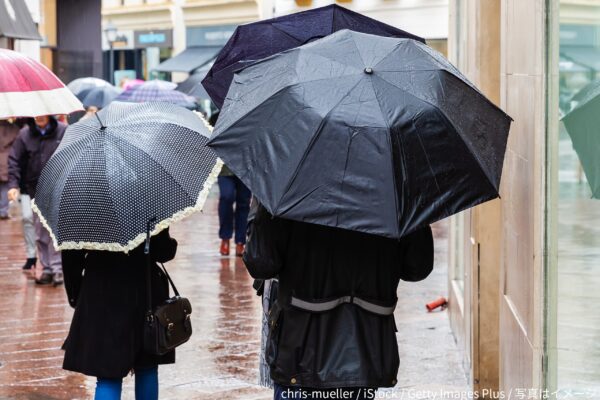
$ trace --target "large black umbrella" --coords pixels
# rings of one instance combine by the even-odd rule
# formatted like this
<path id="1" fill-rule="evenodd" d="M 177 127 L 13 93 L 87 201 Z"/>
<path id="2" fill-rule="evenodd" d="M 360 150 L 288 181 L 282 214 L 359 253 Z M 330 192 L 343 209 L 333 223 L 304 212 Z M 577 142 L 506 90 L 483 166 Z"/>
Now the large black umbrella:
<path id="1" fill-rule="evenodd" d="M 242 180 L 273 215 L 291 219 L 397 238 L 438 220 L 498 196 L 503 160 L 511 118 L 482 95 L 443 56 L 416 40 L 387 38 L 344 30 L 319 40 L 261 61 L 236 74 L 221 114 L 209 143 L 232 171 Z"/>
<path id="2" fill-rule="evenodd" d="M 85 249 L 129 252 L 144 241 L 147 221 L 155 216 L 157 221 L 150 226 L 154 236 L 172 223 L 201 208 L 221 168 L 221 163 L 212 150 L 205 146 L 209 132 L 204 122 L 191 111 L 168 103 L 153 103 L 133 104 L 114 102 L 97 114 L 97 118 L 89 118 L 69 127 L 60 145 L 43 170 L 37 188 L 33 207 L 50 233 L 57 249 Z"/>
<path id="3" fill-rule="evenodd" d="M 383 36 L 415 39 L 424 42 L 422 38 L 334 4 L 323 7 L 279 17 L 238 26 L 234 33 L 218 55 L 216 61 L 202 82 L 204 87 L 218 108 L 222 108 L 224 100 L 232 80 L 234 72 L 249 63 L 304 44 L 316 39 L 324 37 L 342 29 L 346 29 Z"/>
<path id="4" fill-rule="evenodd" d="M 579 158 L 592 192 L 592 198 L 600 199 L 600 83 L 596 81 L 585 87 L 573 97 L 572 101 L 576 104 L 574 108 L 562 118 L 566 129 L 573 143 L 573 146 Z"/>

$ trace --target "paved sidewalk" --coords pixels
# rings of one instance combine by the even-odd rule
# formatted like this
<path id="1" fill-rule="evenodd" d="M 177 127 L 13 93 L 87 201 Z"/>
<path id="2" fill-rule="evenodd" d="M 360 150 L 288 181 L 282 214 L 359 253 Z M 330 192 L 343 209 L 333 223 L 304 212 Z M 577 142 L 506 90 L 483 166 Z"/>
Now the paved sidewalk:
<path id="1" fill-rule="evenodd" d="M 252 280 L 239 259 L 234 257 L 222 258 L 217 255 L 219 241 L 217 237 L 216 197 L 211 196 L 204 212 L 177 224 L 170 232 L 180 243 L 176 260 L 167 265 L 182 295 L 189 297 L 192 303 L 194 336 L 177 351 L 177 364 L 160 367 L 161 399 L 247 400 L 272 398 L 271 391 L 257 386 L 258 351 L 260 340 L 260 304 L 251 287 Z M 68 330 L 72 311 L 68 305 L 62 288 L 36 288 L 28 275 L 21 272 L 20 267 L 25 258 L 20 236 L 20 221 L 0 221 L 0 399 L 88 399 L 93 397 L 94 379 L 62 370 L 62 352 L 60 348 Z M 426 281 L 414 284 L 402 283 L 399 289 L 399 304 L 396 315 L 401 363 L 397 390 L 467 390 L 459 354 L 450 331 L 446 312 L 426 313 L 424 304 L 446 293 L 446 225 L 442 223 L 435 226 L 436 244 L 436 270 Z M 124 386 L 124 399 L 133 399 L 133 380 L 128 376 Z"/>

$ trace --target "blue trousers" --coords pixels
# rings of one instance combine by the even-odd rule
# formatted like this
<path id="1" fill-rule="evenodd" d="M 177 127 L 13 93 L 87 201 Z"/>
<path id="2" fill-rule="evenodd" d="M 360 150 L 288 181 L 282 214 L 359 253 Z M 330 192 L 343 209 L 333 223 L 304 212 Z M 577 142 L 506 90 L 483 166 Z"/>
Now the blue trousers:
<path id="1" fill-rule="evenodd" d="M 135 371 L 135 396 L 136 400 L 158 400 L 158 366 L 146 369 L 139 369 Z M 121 400 L 122 384 L 122 379 L 112 379 L 98 378 L 94 400 Z"/>
<path id="2" fill-rule="evenodd" d="M 218 176 L 218 183 L 220 191 L 219 204 L 218 210 L 220 227 L 219 232 L 219 237 L 224 240 L 232 239 L 235 220 L 235 243 L 246 244 L 246 239 L 247 219 L 248 217 L 251 194 L 250 190 L 235 176 Z M 234 201 L 235 203 L 235 212 L 234 209 Z"/>
<path id="3" fill-rule="evenodd" d="M 376 389 L 368 388 L 351 388 L 329 389 L 322 390 L 305 388 L 287 387 L 274 383 L 274 400 L 286 400 L 319 398 L 322 399 L 336 399 L 363 400 L 369 400 L 375 398 Z M 320 396 L 315 395 L 315 392 L 323 392 Z M 323 394 L 330 391 L 329 395 Z"/>

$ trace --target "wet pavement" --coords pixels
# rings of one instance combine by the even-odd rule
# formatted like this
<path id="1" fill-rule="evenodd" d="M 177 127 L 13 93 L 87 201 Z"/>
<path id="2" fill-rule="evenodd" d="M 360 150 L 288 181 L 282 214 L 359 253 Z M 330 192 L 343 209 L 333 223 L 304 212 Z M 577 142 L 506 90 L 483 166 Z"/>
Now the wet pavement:
<path id="1" fill-rule="evenodd" d="M 194 333 L 191 340 L 177 350 L 177 364 L 159 368 L 161 399 L 251 400 L 272 398 L 271 391 L 258 386 L 258 356 L 260 341 L 260 303 L 251 286 L 252 280 L 238 257 L 219 257 L 217 253 L 219 241 L 217 237 L 216 197 L 213 192 L 203 212 L 172 227 L 171 233 L 179 242 L 178 257 L 167 265 L 180 292 L 192 301 Z M 21 239 L 20 220 L 0 221 L 0 399 L 87 399 L 93 397 L 95 379 L 61 370 L 63 352 L 59 349 L 68 331 L 72 311 L 67 303 L 63 288 L 35 287 L 30 275 L 19 270 L 25 257 Z M 446 311 L 427 313 L 424 304 L 447 293 L 446 280 L 447 229 L 445 223 L 435 225 L 436 247 L 436 269 L 428 279 L 419 283 L 401 283 L 398 291 L 400 300 L 396 315 L 401 363 L 396 390 L 467 390 L 466 378 L 461 365 L 461 359 L 450 330 Z M 133 399 L 133 378 L 127 377 L 124 383 L 124 399 Z M 425 395 L 414 398 L 430 398 Z"/>

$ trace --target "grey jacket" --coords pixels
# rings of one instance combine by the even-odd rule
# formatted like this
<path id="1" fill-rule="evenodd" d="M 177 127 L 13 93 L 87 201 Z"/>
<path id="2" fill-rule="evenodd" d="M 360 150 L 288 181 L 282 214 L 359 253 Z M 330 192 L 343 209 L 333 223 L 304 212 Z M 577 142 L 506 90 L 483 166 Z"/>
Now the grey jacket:
<path id="1" fill-rule="evenodd" d="M 8 182 L 8 159 L 11 148 L 12 145 L 19 133 L 19 129 L 16 124 L 12 124 L 5 120 L 0 120 L 0 182 Z"/>
<path id="2" fill-rule="evenodd" d="M 26 193 L 33 198 L 35 195 L 35 189 L 42 170 L 60 143 L 63 137 L 67 126 L 51 117 L 49 129 L 45 135 L 41 135 L 39 130 L 32 120 L 24 127 L 22 128 L 13 144 L 9 157 L 9 188 L 18 188 L 22 186 Z M 20 185 L 22 179 L 22 185 Z"/>

